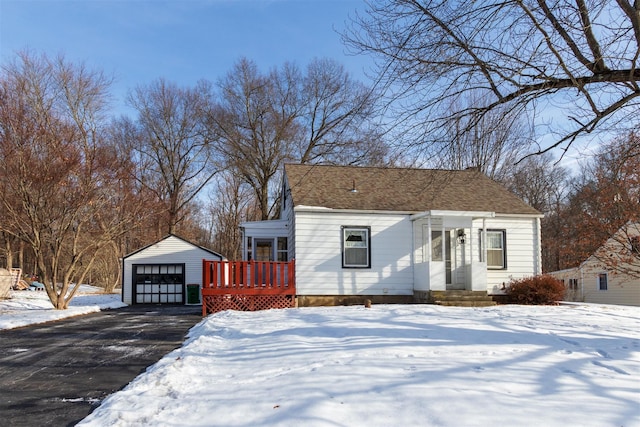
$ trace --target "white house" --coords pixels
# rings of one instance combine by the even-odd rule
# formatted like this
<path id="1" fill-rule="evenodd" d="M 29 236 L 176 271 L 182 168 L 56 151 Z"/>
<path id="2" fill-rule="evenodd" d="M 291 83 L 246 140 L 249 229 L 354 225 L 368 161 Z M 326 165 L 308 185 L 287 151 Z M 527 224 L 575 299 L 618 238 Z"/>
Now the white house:
<path id="1" fill-rule="evenodd" d="M 592 303 L 626 305 L 640 306 L 640 224 L 630 222 L 621 228 L 590 256 L 578 266 L 573 268 L 548 273 L 563 282 L 566 290 L 565 295 L 566 300 Z"/>
<path id="2" fill-rule="evenodd" d="M 179 304 L 200 304 L 200 290 L 202 286 L 202 271 L 203 259 L 214 260 L 224 260 L 223 256 L 213 251 L 190 242 L 175 235 L 169 235 L 154 243 L 129 254 L 124 257 L 122 267 L 122 301 L 128 304 L 162 303 Z"/>
<path id="3" fill-rule="evenodd" d="M 298 299 L 305 305 L 314 299 L 352 296 L 370 297 L 382 301 L 426 300 L 431 291 L 466 290 L 500 294 L 510 279 L 535 275 L 541 273 L 540 219 L 542 215 L 503 187 L 475 169 L 458 171 L 399 168 L 352 167 L 286 164 L 284 173 L 280 220 L 243 223 L 243 259 L 264 261 L 296 259 L 295 273 Z"/>

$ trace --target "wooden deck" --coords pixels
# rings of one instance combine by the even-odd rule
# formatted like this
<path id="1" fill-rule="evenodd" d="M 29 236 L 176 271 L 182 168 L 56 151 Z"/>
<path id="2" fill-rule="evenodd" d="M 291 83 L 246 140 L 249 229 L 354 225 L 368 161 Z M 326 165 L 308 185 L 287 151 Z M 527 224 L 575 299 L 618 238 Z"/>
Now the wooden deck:
<path id="1" fill-rule="evenodd" d="M 215 261 L 203 260 L 202 303 L 203 316 L 225 310 L 254 311 L 275 308 L 287 308 L 295 306 L 295 261 L 283 262 L 237 261 Z"/>

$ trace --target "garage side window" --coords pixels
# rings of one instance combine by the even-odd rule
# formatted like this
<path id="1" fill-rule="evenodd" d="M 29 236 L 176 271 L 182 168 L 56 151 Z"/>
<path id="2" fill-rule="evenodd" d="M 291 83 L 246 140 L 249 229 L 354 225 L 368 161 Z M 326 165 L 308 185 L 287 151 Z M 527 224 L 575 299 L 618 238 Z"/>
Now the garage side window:
<path id="1" fill-rule="evenodd" d="M 370 227 L 362 227 L 342 226 L 342 264 L 343 268 L 371 268 L 370 258 L 371 250 Z"/>

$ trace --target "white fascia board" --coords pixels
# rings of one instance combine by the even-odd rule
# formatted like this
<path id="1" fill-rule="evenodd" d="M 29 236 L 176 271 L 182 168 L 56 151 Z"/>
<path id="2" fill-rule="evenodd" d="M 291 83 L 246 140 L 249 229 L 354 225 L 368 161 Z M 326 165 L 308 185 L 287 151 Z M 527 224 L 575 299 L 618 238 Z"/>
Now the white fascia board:
<path id="1" fill-rule="evenodd" d="M 334 209 L 326 207 L 317 206 L 297 205 L 295 206 L 294 207 L 294 211 L 301 212 L 309 211 L 310 212 L 319 212 L 334 211 Z"/>
<path id="2" fill-rule="evenodd" d="M 261 221 L 251 221 L 239 223 L 241 228 L 260 229 L 285 229 L 287 226 L 287 220 L 265 220 Z"/>
<path id="3" fill-rule="evenodd" d="M 569 268 L 561 270 L 554 271 L 545 273 L 545 274 L 552 275 L 557 274 L 570 273 L 579 272 L 581 265 L 580 266 Z"/>
<path id="4" fill-rule="evenodd" d="M 326 213 L 336 213 L 359 214 L 370 214 L 393 215 L 410 215 L 416 213 L 413 211 L 400 211 L 378 210 L 370 210 L 348 209 L 336 209 L 324 207 L 312 206 L 299 205 L 294 207 L 294 212 Z"/>
<path id="5" fill-rule="evenodd" d="M 543 218 L 545 214 L 539 213 L 541 214 L 508 214 L 498 213 L 494 216 L 498 217 L 517 218 Z"/>
<path id="6" fill-rule="evenodd" d="M 475 211 L 464 211 L 442 210 L 431 210 L 427 211 L 421 212 L 411 215 L 410 219 L 413 221 L 423 218 L 428 217 L 459 217 L 482 218 L 492 218 L 496 216 L 495 212 Z"/>

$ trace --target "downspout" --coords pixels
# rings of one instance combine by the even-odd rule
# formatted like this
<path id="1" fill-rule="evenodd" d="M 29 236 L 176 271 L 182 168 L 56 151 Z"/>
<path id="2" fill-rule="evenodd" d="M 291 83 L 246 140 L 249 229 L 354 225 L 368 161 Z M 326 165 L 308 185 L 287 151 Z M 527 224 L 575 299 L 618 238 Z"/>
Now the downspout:
<path id="1" fill-rule="evenodd" d="M 442 256 L 442 261 L 444 265 L 444 269 L 445 273 L 444 279 L 445 291 L 447 288 L 447 282 L 446 277 L 447 267 L 446 269 L 447 257 L 448 249 L 446 244 L 445 229 L 445 224 L 444 217 L 442 221 L 441 234 Z M 450 274 L 453 280 L 453 276 L 452 271 Z"/>
<path id="2" fill-rule="evenodd" d="M 125 261 L 125 257 L 124 257 L 122 258 L 121 259 L 121 272 L 122 270 L 121 277 L 121 290 L 122 288 L 121 295 L 121 300 L 124 304 L 125 292 L 125 269 L 124 265 Z M 132 282 L 130 288 L 131 288 L 132 300 L 132 304 L 133 302 L 133 284 Z"/>
<path id="3" fill-rule="evenodd" d="M 415 301 L 415 295 L 416 275 L 415 271 L 416 255 L 416 222 L 410 221 L 412 232 L 411 234 L 412 238 L 412 248 L 410 258 L 411 273 L 412 281 L 412 292 Z"/>
<path id="4" fill-rule="evenodd" d="M 483 256 L 483 261 L 486 265 L 487 263 L 487 252 L 486 231 L 486 221 L 483 217 L 482 241 L 482 248 L 481 248 Z"/>
<path id="5" fill-rule="evenodd" d="M 429 267 L 432 260 L 432 253 L 431 228 L 432 224 L 431 223 L 431 216 L 427 216 L 427 248 L 425 248 L 425 249 L 427 253 L 425 258 L 428 263 L 429 261 Z M 429 283 L 430 285 L 430 280 Z"/>
<path id="6" fill-rule="evenodd" d="M 535 275 L 539 275 L 542 273 L 541 264 L 541 229 L 541 222 L 539 217 L 536 218 L 537 238 L 536 264 L 535 271 Z"/>
<path id="7" fill-rule="evenodd" d="M 469 267 L 468 272 L 469 276 L 467 280 L 467 284 L 470 291 L 474 289 L 473 283 L 474 285 L 474 263 L 473 258 L 474 260 L 473 243 L 472 245 L 474 233 L 473 229 L 473 218 L 472 218 L 470 227 L 470 231 L 468 240 L 469 244 L 468 243 L 469 249 Z"/>
<path id="8" fill-rule="evenodd" d="M 581 284 L 580 289 L 581 293 L 580 298 L 581 302 L 583 302 L 585 301 L 584 292 L 584 272 L 581 264 L 581 266 L 577 267 L 580 269 L 580 282 Z"/>
<path id="9" fill-rule="evenodd" d="M 240 255 L 242 260 L 247 260 L 246 254 L 246 250 L 245 231 L 245 227 L 239 227 L 240 231 L 241 241 L 241 253 Z"/>
<path id="10" fill-rule="evenodd" d="M 426 254 L 425 261 L 426 259 L 427 265 L 428 276 L 426 279 L 428 284 L 427 288 L 429 289 L 429 297 L 431 294 L 432 282 L 431 278 L 432 276 L 431 272 L 432 268 L 432 229 L 431 231 L 432 223 L 430 214 L 427 218 L 427 248 L 425 248 Z"/>

